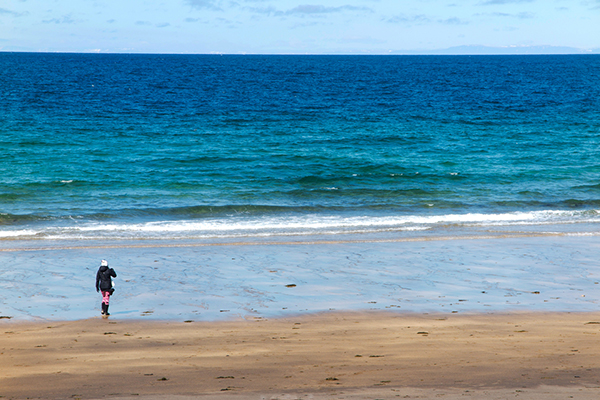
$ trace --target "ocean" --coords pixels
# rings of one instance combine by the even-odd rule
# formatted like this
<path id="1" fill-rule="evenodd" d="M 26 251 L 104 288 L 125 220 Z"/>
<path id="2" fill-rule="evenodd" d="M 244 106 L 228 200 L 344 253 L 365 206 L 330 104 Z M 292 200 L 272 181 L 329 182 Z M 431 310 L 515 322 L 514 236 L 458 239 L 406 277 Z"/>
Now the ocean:
<path id="1" fill-rule="evenodd" d="M 238 244 L 376 242 L 565 236 L 597 238 L 600 232 L 600 55 L 482 56 L 307 56 L 0 53 L 0 248 L 13 266 L 19 263 L 18 250 L 162 246 L 166 247 Z M 98 268 L 96 258 L 88 269 Z"/>

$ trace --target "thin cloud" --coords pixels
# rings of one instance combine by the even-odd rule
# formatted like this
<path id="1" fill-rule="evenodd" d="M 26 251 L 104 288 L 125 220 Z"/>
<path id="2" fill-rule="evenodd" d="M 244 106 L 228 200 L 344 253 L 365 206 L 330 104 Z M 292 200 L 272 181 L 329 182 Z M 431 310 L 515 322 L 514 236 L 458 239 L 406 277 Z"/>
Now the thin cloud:
<path id="1" fill-rule="evenodd" d="M 349 12 L 373 12 L 372 8 L 364 7 L 360 7 L 348 5 L 333 7 L 321 5 L 300 5 L 285 11 L 278 9 L 270 5 L 265 7 L 243 7 L 244 10 L 257 14 L 280 17 L 287 16 L 298 16 L 302 17 L 309 16 L 317 16 L 329 14 Z"/>
<path id="2" fill-rule="evenodd" d="M 420 13 L 420 15 L 408 16 L 404 15 L 400 15 L 394 16 L 385 20 L 386 22 L 394 24 L 424 24 L 432 21 L 426 16 Z"/>
<path id="3" fill-rule="evenodd" d="M 44 20 L 41 22 L 48 24 L 53 24 L 51 23 L 58 24 L 72 24 L 76 22 L 71 16 L 70 14 L 66 15 L 65 15 L 60 18 L 53 18 L 48 20 Z"/>
<path id="4" fill-rule="evenodd" d="M 528 12 L 521 12 L 516 14 L 512 13 L 493 12 L 495 13 L 482 13 L 474 14 L 475 17 L 486 17 L 488 16 L 493 17 L 506 18 L 527 19 L 531 19 L 535 17 L 535 14 Z"/>
<path id="5" fill-rule="evenodd" d="M 0 15 L 10 15 L 15 17 L 19 17 L 27 15 L 29 13 L 25 12 L 21 13 L 10 10 L 4 8 L 0 8 Z"/>
<path id="6" fill-rule="evenodd" d="M 367 11 L 372 12 L 372 9 L 365 7 L 359 7 L 347 5 L 336 7 L 329 7 L 321 5 L 300 5 L 296 7 L 285 12 L 286 15 L 307 15 L 324 14 L 337 13 L 347 11 Z"/>
<path id="7" fill-rule="evenodd" d="M 449 25 L 466 25 L 469 23 L 466 21 L 464 21 L 459 18 L 455 17 L 451 17 L 453 18 L 443 19 L 436 21 L 442 24 Z"/>
<path id="8" fill-rule="evenodd" d="M 266 7 L 244 7 L 244 9 L 251 12 L 256 14 L 273 15 L 281 15 L 285 14 L 283 12 L 278 10 L 274 7 L 273 6 L 270 6 Z"/>
<path id="9" fill-rule="evenodd" d="M 223 11 L 223 10 L 219 5 L 220 2 L 216 0 L 185 0 L 185 3 L 189 5 L 193 8 L 200 9 L 204 9 L 218 11 Z"/>

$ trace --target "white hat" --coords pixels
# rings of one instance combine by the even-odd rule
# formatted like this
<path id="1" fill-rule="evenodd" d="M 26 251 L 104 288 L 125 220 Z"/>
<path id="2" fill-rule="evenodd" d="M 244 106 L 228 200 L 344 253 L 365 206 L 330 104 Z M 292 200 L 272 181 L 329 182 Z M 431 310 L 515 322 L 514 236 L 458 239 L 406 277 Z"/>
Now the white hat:
<path id="1" fill-rule="evenodd" d="M 106 260 L 102 260 L 101 262 L 101 266 L 108 266 L 108 262 Z"/>

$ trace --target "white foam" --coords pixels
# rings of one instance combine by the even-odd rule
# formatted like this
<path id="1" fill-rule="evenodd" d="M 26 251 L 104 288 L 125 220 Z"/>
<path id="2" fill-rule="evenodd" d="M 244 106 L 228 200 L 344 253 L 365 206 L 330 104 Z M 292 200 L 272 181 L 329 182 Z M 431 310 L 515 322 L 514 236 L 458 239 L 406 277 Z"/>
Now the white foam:
<path id="1" fill-rule="evenodd" d="M 525 224 L 534 223 L 589 222 L 600 222 L 600 217 L 597 212 L 586 218 L 581 212 L 563 211 L 539 211 L 541 212 L 494 214 L 455 214 L 428 216 L 387 216 L 373 217 L 367 216 L 345 217 L 313 215 L 290 217 L 272 217 L 251 219 L 220 219 L 153 222 L 141 224 L 120 225 L 114 224 L 83 227 L 78 229 L 82 231 L 107 230 L 130 230 L 142 232 L 228 231 L 284 230 L 346 228 L 385 227 L 412 228 L 442 224 L 475 224 L 495 226 L 506 224 L 521 223 Z"/>
<path id="2" fill-rule="evenodd" d="M 548 210 L 542 211 L 487 214 L 479 213 L 432 215 L 425 216 L 421 215 L 355 216 L 327 216 L 319 214 L 288 216 L 271 216 L 251 218 L 244 216 L 231 216 L 226 218 L 170 221 L 156 221 L 140 223 L 83 223 L 70 220 L 69 225 L 48 227 L 37 230 L 28 229 L 18 230 L 0 230 L 0 238 L 46 238 L 51 239 L 128 238 L 132 239 L 147 238 L 198 238 L 251 236 L 260 237 L 279 235 L 302 235 L 356 233 L 369 233 L 399 231 L 412 232 L 440 229 L 458 229 L 467 227 L 486 228 L 486 227 L 548 225 L 554 224 L 593 223 L 600 223 L 600 215 L 597 210 L 587 211 L 573 211 Z"/>
<path id="3" fill-rule="evenodd" d="M 32 236 L 36 235 L 39 231 L 29 230 L 10 230 L 6 231 L 0 230 L 0 238 L 13 238 L 25 236 Z"/>

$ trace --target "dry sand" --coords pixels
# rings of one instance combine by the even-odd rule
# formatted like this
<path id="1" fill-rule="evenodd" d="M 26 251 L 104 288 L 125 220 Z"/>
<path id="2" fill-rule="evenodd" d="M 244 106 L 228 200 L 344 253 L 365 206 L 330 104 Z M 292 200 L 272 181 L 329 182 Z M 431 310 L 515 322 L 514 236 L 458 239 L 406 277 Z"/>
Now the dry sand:
<path id="1" fill-rule="evenodd" d="M 409 398 L 432 399 L 600 399 L 600 313 L 439 314 L 369 313 L 336 313 L 267 320 L 258 318 L 231 322 L 203 322 L 129 321 L 97 318 L 79 321 L 30 323 L 0 320 L 0 397 L 11 399 L 32 398 L 55 399 L 211 399 L 229 400 L 252 399 L 390 399 Z"/>

